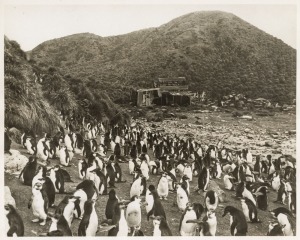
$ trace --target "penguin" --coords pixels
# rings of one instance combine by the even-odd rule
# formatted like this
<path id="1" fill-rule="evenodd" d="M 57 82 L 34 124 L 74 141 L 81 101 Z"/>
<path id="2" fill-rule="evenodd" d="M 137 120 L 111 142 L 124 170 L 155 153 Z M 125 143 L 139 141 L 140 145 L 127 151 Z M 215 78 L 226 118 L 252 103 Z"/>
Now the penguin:
<path id="1" fill-rule="evenodd" d="M 72 134 L 73 136 L 72 132 L 71 134 L 65 134 L 64 139 L 65 146 L 67 151 L 72 151 L 70 152 L 74 151 L 74 146 L 73 146 L 74 144 Z"/>
<path id="2" fill-rule="evenodd" d="M 40 225 L 43 226 L 46 224 L 47 215 L 48 211 L 49 203 L 47 194 L 45 190 L 44 188 L 43 190 L 43 184 L 40 182 L 36 182 L 32 189 L 32 195 L 31 199 L 28 204 L 28 209 L 32 208 L 33 213 L 35 217 L 38 217 L 35 219 L 31 221 L 35 223 L 40 221 Z"/>
<path id="3" fill-rule="evenodd" d="M 217 219 L 214 211 L 208 211 L 207 214 L 207 216 L 203 219 L 206 223 L 208 227 L 208 233 L 210 234 L 206 234 L 210 236 L 214 236 L 216 235 L 217 225 Z"/>
<path id="4" fill-rule="evenodd" d="M 127 181 L 126 180 L 122 180 L 122 170 L 117 160 L 116 161 L 116 157 L 112 162 L 111 164 L 114 170 L 115 174 L 116 178 L 115 176 L 115 181 L 119 183 L 123 183 Z"/>
<path id="5" fill-rule="evenodd" d="M 70 228 L 73 221 L 74 217 L 80 215 L 79 198 L 78 196 L 69 196 L 68 199 L 68 201 L 62 212 L 63 215 L 69 226 Z"/>
<path id="6" fill-rule="evenodd" d="M 161 199 L 165 199 L 166 200 L 168 196 L 169 188 L 168 183 L 167 174 L 165 171 L 160 178 L 158 182 L 157 188 L 157 192 L 159 196 Z"/>
<path id="7" fill-rule="evenodd" d="M 245 182 L 244 184 L 244 188 L 242 193 L 242 197 L 247 198 L 253 202 L 254 206 L 256 206 L 256 201 L 252 193 L 251 194 L 251 190 L 250 192 L 245 185 Z"/>
<path id="8" fill-rule="evenodd" d="M 64 186 L 65 182 L 64 177 L 59 165 L 54 166 L 56 167 L 50 169 L 50 178 L 52 181 L 55 188 L 55 192 L 60 194 L 65 193 Z"/>
<path id="9" fill-rule="evenodd" d="M 277 217 L 278 222 L 281 226 L 285 226 L 282 229 L 284 236 L 294 236 L 293 230 L 289 218 L 290 217 L 292 216 L 292 213 L 287 209 L 283 207 L 279 207 L 271 211 L 271 213 L 276 219 Z"/>
<path id="10" fill-rule="evenodd" d="M 187 193 L 188 196 L 190 193 L 190 188 L 189 179 L 187 175 L 184 175 L 180 181 L 182 187 Z"/>
<path id="11" fill-rule="evenodd" d="M 141 223 L 141 209 L 140 204 L 141 200 L 138 196 L 134 196 L 131 198 L 131 202 L 127 205 L 126 216 L 126 218 L 127 224 L 129 228 L 140 227 Z"/>
<path id="12" fill-rule="evenodd" d="M 85 179 L 88 166 L 87 162 L 83 159 L 79 159 L 78 166 L 78 168 L 79 178 L 83 180 L 84 179 Z"/>
<path id="13" fill-rule="evenodd" d="M 184 189 L 180 184 L 177 184 L 177 195 L 176 197 L 177 205 L 180 211 L 184 212 L 185 208 L 186 208 L 187 204 L 189 201 L 187 191 L 185 190 Z"/>
<path id="14" fill-rule="evenodd" d="M 221 166 L 219 161 L 216 161 L 215 166 L 215 174 L 216 172 L 215 178 L 220 179 L 221 179 L 222 171 Z"/>
<path id="15" fill-rule="evenodd" d="M 68 224 L 67 220 L 65 219 L 64 215 L 56 213 L 53 217 L 52 213 L 47 215 L 51 218 L 52 222 L 49 229 L 49 233 L 57 232 L 57 231 L 61 233 L 63 237 L 64 236 L 72 236 L 72 233 L 69 225 Z"/>
<path id="16" fill-rule="evenodd" d="M 287 189 L 286 184 L 282 179 L 280 182 L 280 186 L 277 193 L 277 200 L 274 202 L 278 202 L 282 204 L 285 204 L 285 200 L 287 196 L 288 192 L 287 194 Z"/>
<path id="17" fill-rule="evenodd" d="M 90 199 L 86 201 L 84 205 L 84 212 L 83 217 L 79 225 L 78 230 L 78 236 L 96 236 L 96 234 L 98 227 L 98 217 L 95 210 L 95 203 L 96 199 Z"/>
<path id="18" fill-rule="evenodd" d="M 129 167 L 129 174 L 132 175 L 134 171 L 136 165 L 133 160 L 134 159 L 129 159 L 129 163 L 128 161 Z"/>
<path id="19" fill-rule="evenodd" d="M 265 186 L 261 186 L 263 187 L 259 187 L 253 195 L 257 196 L 256 197 L 257 203 L 257 208 L 258 208 L 264 211 L 267 210 L 268 206 L 268 200 L 267 191 L 267 187 Z"/>
<path id="20" fill-rule="evenodd" d="M 102 171 L 101 172 L 99 168 L 97 168 L 91 171 L 90 172 L 94 174 L 93 180 L 94 182 L 94 184 L 100 195 L 106 195 L 107 193 L 107 179 Z"/>
<path id="21" fill-rule="evenodd" d="M 206 192 L 205 198 L 204 200 L 206 211 L 215 211 L 217 208 L 219 199 L 218 196 L 217 192 L 210 190 Z"/>
<path id="22" fill-rule="evenodd" d="M 32 155 L 36 154 L 37 152 L 37 144 L 34 138 L 27 136 L 25 141 L 24 146 L 26 148 L 28 153 Z"/>
<path id="23" fill-rule="evenodd" d="M 271 182 L 271 187 L 272 185 L 273 190 L 278 191 L 280 187 L 281 183 L 280 179 L 280 175 L 278 174 L 275 176 L 274 176 Z"/>
<path id="24" fill-rule="evenodd" d="M 8 186 L 4 186 L 4 200 L 5 198 L 4 204 L 11 204 L 15 209 L 16 207 L 16 202 L 14 198 L 12 197 L 10 188 Z"/>
<path id="25" fill-rule="evenodd" d="M 282 229 L 286 226 L 280 226 L 280 224 L 271 222 L 269 223 L 269 227 L 268 231 L 267 236 L 284 236 L 283 231 Z"/>
<path id="26" fill-rule="evenodd" d="M 192 169 L 191 164 L 186 164 L 183 172 L 184 173 L 182 174 L 187 176 L 189 181 L 191 182 L 193 177 L 193 173 Z"/>
<path id="27" fill-rule="evenodd" d="M 55 197 L 55 187 L 52 181 L 49 177 L 46 176 L 47 168 L 42 166 L 39 166 L 37 170 L 37 174 L 35 176 L 32 181 L 32 186 L 33 188 L 35 184 L 39 182 L 40 184 L 42 181 L 43 185 L 43 188 L 47 194 L 49 207 L 54 207 Z"/>
<path id="28" fill-rule="evenodd" d="M 30 155 L 29 160 L 21 172 L 19 176 L 19 178 L 24 184 L 28 186 L 32 186 L 32 181 L 35 175 L 37 168 L 37 158 L 35 156 L 31 156 Z"/>
<path id="29" fill-rule="evenodd" d="M 145 158 L 142 158 L 142 163 L 141 161 L 140 169 L 142 173 L 146 180 L 149 180 L 149 168 Z"/>
<path id="30" fill-rule="evenodd" d="M 37 144 L 37 157 L 44 161 L 48 163 L 49 155 L 49 149 L 48 145 L 50 140 L 50 135 L 48 134 L 46 134 L 45 137 L 40 139 Z"/>
<path id="31" fill-rule="evenodd" d="M 109 187 L 114 188 L 115 186 L 116 175 L 115 170 L 111 163 L 112 162 L 108 162 L 106 165 L 106 173 L 107 183 Z"/>
<path id="32" fill-rule="evenodd" d="M 197 223 L 194 223 L 192 222 L 190 223 L 186 221 L 193 220 L 198 220 L 203 212 L 204 212 L 204 208 L 201 204 L 197 203 L 192 204 L 188 203 L 186 208 L 184 212 L 181 217 L 179 227 L 179 232 L 181 236 L 196 236 L 197 230 Z"/>
<path id="33" fill-rule="evenodd" d="M 88 199 L 86 192 L 82 189 L 79 189 L 74 192 L 73 196 L 79 199 L 79 203 L 77 203 L 78 205 L 76 207 L 77 213 L 76 218 L 81 219 L 82 219 L 84 211 L 84 205 L 85 203 Z M 79 204 L 79 208 L 78 206 Z"/>
<path id="34" fill-rule="evenodd" d="M 288 191 L 288 206 L 290 211 L 294 214 L 296 214 L 296 191 Z"/>
<path id="35" fill-rule="evenodd" d="M 120 218 L 118 222 L 118 231 L 117 236 L 120 237 L 124 237 L 128 236 L 128 227 L 127 222 L 125 216 L 125 206 L 124 204 L 120 204 L 119 206 L 120 212 Z"/>
<path id="36" fill-rule="evenodd" d="M 154 231 L 153 232 L 153 236 L 158 236 L 156 237 L 163 236 L 172 236 L 172 233 L 167 222 L 163 216 L 155 216 L 153 220 Z"/>
<path id="37" fill-rule="evenodd" d="M 154 217 L 160 216 L 164 217 L 165 220 L 166 218 L 166 214 L 163 206 L 161 202 L 158 194 L 156 190 L 152 188 L 150 189 L 152 189 L 151 193 L 153 197 L 153 204 L 152 208 L 147 214 L 147 219 L 149 222 L 149 217 L 153 214 Z"/>
<path id="38" fill-rule="evenodd" d="M 89 199 L 96 198 L 98 196 L 98 192 L 95 186 L 93 181 L 91 180 L 85 180 L 83 181 L 77 185 L 76 190 L 82 189 L 86 194 L 88 200 Z"/>
<path id="39" fill-rule="evenodd" d="M 145 205 L 147 214 L 152 210 L 154 203 L 154 198 L 152 194 L 152 190 L 153 191 L 155 190 L 155 186 L 154 185 L 150 185 L 147 190 L 146 192 L 145 201 Z"/>
<path id="40" fill-rule="evenodd" d="M 114 211 L 116 205 L 118 205 L 119 200 L 114 189 L 111 189 L 108 194 L 109 195 L 106 206 L 105 211 L 106 220 L 107 219 L 113 219 Z"/>
<path id="41" fill-rule="evenodd" d="M 174 167 L 173 169 L 171 165 L 169 165 L 167 171 L 168 176 L 167 176 L 169 188 L 170 191 L 175 191 L 175 184 L 177 181 L 176 176 L 176 172 Z M 189 185 L 188 181 L 187 181 L 187 185 Z M 184 179 L 186 180 L 188 179 Z"/>
<path id="42" fill-rule="evenodd" d="M 6 218 L 7 221 L 5 221 L 5 231 L 7 236 L 9 237 L 13 237 L 17 236 L 19 237 L 24 236 L 24 225 L 23 221 L 21 217 L 14 207 L 14 206 L 10 204 L 5 204 L 4 207 Z"/>
<path id="43" fill-rule="evenodd" d="M 62 146 L 60 150 L 60 164 L 64 166 L 69 166 L 70 162 L 70 157 L 69 152 L 66 146 Z"/>
<path id="44" fill-rule="evenodd" d="M 210 176 L 210 172 L 208 168 L 204 167 L 203 168 L 199 175 L 198 176 L 198 190 L 203 190 L 205 192 L 207 191 L 208 183 L 209 185 Z"/>
<path id="45" fill-rule="evenodd" d="M 224 212 L 222 216 L 223 218 L 228 212 L 230 216 L 230 232 L 232 236 L 246 236 L 248 229 L 248 227 L 246 219 L 243 213 L 243 212 L 232 206 L 226 206 L 224 210 Z"/>
<path id="46" fill-rule="evenodd" d="M 234 186 L 232 180 L 235 178 L 229 174 L 225 174 L 223 178 L 224 185 L 225 189 L 233 191 L 234 190 Z"/>
<path id="47" fill-rule="evenodd" d="M 143 191 L 143 186 L 142 179 L 145 178 L 141 175 L 143 174 L 139 174 L 139 177 L 135 179 L 131 186 L 130 191 L 130 198 L 134 197 L 135 196 L 139 196 L 137 197 L 141 196 L 141 195 Z"/>
<path id="48" fill-rule="evenodd" d="M 242 198 L 241 201 L 242 209 L 244 214 L 247 221 L 253 223 L 261 223 L 261 222 L 258 218 L 258 214 L 256 206 L 254 205 L 252 201 L 247 198 Z"/>

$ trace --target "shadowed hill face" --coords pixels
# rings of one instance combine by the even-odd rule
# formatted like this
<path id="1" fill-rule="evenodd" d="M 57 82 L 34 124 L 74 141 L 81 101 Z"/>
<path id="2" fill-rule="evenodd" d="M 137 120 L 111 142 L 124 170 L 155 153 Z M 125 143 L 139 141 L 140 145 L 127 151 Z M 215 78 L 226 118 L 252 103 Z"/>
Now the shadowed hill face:
<path id="1" fill-rule="evenodd" d="M 243 93 L 253 98 L 262 97 L 281 103 L 290 103 L 296 97 L 296 50 L 290 47 L 278 39 L 262 31 L 232 14 L 216 11 L 191 13 L 175 19 L 157 28 L 152 28 L 138 31 L 119 36 L 103 37 L 87 33 L 77 34 L 45 42 L 38 46 L 30 52 L 32 58 L 40 65 L 46 64 L 56 67 L 63 73 L 82 80 L 87 84 L 93 85 L 109 92 L 114 101 L 127 94 L 124 90 L 133 87 L 151 87 L 153 80 L 159 77 L 172 77 L 185 76 L 190 83 L 190 89 L 197 91 L 206 91 L 214 98 L 234 92 Z"/>

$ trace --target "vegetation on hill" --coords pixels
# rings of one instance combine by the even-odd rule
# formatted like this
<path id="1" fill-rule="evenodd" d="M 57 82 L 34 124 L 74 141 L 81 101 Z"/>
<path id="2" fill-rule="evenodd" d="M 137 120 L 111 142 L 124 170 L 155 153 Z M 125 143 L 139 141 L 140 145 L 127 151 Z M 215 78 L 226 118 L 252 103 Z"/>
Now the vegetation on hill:
<path id="1" fill-rule="evenodd" d="M 197 12 L 179 17 L 157 28 L 152 28 L 112 37 L 102 37 L 88 33 L 77 34 L 44 42 L 32 50 L 29 54 L 39 66 L 53 66 L 66 76 L 72 79 L 78 79 L 84 84 L 107 94 L 116 102 L 125 102 L 129 100 L 130 90 L 136 88 L 152 87 L 153 80 L 159 77 L 170 77 L 185 76 L 190 83 L 190 90 L 201 92 L 205 91 L 214 99 L 235 92 L 244 94 L 252 98 L 263 97 L 279 103 L 291 103 L 296 95 L 296 50 L 292 48 L 280 40 L 262 31 L 232 14 L 215 11 Z"/>
<path id="2" fill-rule="evenodd" d="M 41 134 L 46 132 L 53 133 L 60 124 L 59 117 L 61 111 L 73 111 L 77 114 L 93 119 L 102 120 L 110 120 L 111 123 L 124 122 L 129 120 L 129 116 L 125 113 L 115 104 L 110 99 L 105 93 L 98 92 L 90 87 L 85 85 L 85 83 L 75 84 L 77 80 L 63 77 L 57 69 L 48 65 L 38 66 L 32 61 L 28 61 L 26 53 L 22 51 L 18 43 L 5 37 L 4 63 L 5 71 L 4 81 L 5 101 L 5 126 L 10 128 L 13 127 L 23 131 L 31 131 L 37 134 Z"/>

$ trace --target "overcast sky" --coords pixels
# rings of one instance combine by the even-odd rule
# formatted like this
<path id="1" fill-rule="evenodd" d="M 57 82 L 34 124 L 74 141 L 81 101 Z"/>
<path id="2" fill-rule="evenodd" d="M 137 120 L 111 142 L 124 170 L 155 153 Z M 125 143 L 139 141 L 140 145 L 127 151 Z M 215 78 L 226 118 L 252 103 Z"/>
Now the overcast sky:
<path id="1" fill-rule="evenodd" d="M 262 30 L 282 40 L 289 45 L 296 49 L 297 17 L 297 10 L 296 5 L 282 5 L 283 1 L 273 1 L 268 4 L 258 4 L 254 5 L 246 4 L 241 5 L 223 4 L 219 4 L 209 5 L 201 3 L 195 4 L 171 1 L 167 4 L 146 4 L 150 1 L 142 1 L 144 4 L 110 4 L 82 5 L 69 4 L 70 0 L 63 5 L 59 5 L 52 1 L 50 5 L 31 5 L 27 3 L 26 5 L 15 4 L 16 1 L 8 1 L 4 7 L 4 34 L 10 39 L 18 42 L 23 50 L 27 51 L 32 49 L 44 41 L 77 33 L 88 32 L 103 36 L 118 35 L 149 27 L 157 27 L 175 18 L 188 13 L 197 11 L 218 10 L 229 12 L 234 14 Z M 296 1 L 286 1 L 284 2 L 291 3 Z"/>

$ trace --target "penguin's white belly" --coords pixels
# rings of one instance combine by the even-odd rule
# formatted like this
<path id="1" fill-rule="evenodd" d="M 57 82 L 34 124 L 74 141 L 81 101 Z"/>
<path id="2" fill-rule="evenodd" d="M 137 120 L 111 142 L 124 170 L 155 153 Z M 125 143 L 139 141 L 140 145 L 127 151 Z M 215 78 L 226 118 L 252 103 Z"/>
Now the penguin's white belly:
<path id="1" fill-rule="evenodd" d="M 95 210 L 93 210 L 90 216 L 89 223 L 89 224 L 86 230 L 86 236 L 95 236 L 97 231 L 98 225 L 98 218 Z"/>
<path id="2" fill-rule="evenodd" d="M 136 196 L 140 196 L 141 192 L 141 182 L 140 180 L 136 180 L 132 185 L 130 191 L 130 198 L 131 198 L 136 195 Z"/>
<path id="3" fill-rule="evenodd" d="M 232 184 L 230 180 L 231 179 L 225 178 L 224 177 L 224 181 L 225 189 L 231 190 L 233 185 Z"/>
<path id="4" fill-rule="evenodd" d="M 57 221 L 52 221 L 51 226 L 50 224 L 49 232 L 56 231 L 57 229 Z"/>
<path id="5" fill-rule="evenodd" d="M 160 237 L 161 236 L 161 232 L 159 228 L 159 225 L 155 225 L 153 233 L 153 237 L 154 236 Z"/>
<path id="6" fill-rule="evenodd" d="M 134 170 L 134 163 L 131 161 L 129 161 L 129 173 L 132 174 Z"/>
<path id="7" fill-rule="evenodd" d="M 151 195 L 146 195 L 146 204 L 147 202 L 146 209 L 147 214 L 148 213 L 152 210 L 154 202 L 153 196 Z"/>
<path id="8" fill-rule="evenodd" d="M 180 235 L 183 236 L 195 236 L 196 233 L 197 223 L 186 223 L 187 220 L 190 220 L 197 219 L 197 217 L 194 211 L 187 211 L 183 219 L 181 224 Z"/>
<path id="9" fill-rule="evenodd" d="M 272 188 L 276 191 L 278 191 L 280 187 L 280 180 L 275 179 L 275 180 L 272 181 Z"/>
<path id="10" fill-rule="evenodd" d="M 45 150 L 46 155 L 45 153 L 44 155 L 44 147 L 42 142 L 39 142 L 37 146 L 37 157 L 45 161 L 48 159 L 48 154 L 49 154 L 47 150 Z"/>
<path id="11" fill-rule="evenodd" d="M 256 202 L 253 196 L 250 191 L 245 188 L 242 194 L 243 197 L 246 197 L 253 202 L 256 207 Z"/>
<path id="12" fill-rule="evenodd" d="M 279 214 L 277 217 L 278 221 L 281 226 L 285 226 L 284 225 L 286 226 L 282 229 L 283 231 L 284 236 L 293 236 L 293 233 L 292 228 L 287 216 L 284 214 Z"/>
<path id="13" fill-rule="evenodd" d="M 188 202 L 188 198 L 186 194 L 183 189 L 179 189 L 179 191 L 177 191 L 177 202 L 178 208 L 182 211 L 184 211 Z"/>
<path id="14" fill-rule="evenodd" d="M 185 168 L 183 173 L 185 176 L 186 174 L 189 179 L 189 181 L 192 181 L 192 178 L 193 176 L 191 168 Z"/>
<path id="15" fill-rule="evenodd" d="M 78 216 L 78 218 L 82 216 L 83 216 L 84 210 L 84 205 L 87 200 L 87 196 L 85 192 L 84 191 L 80 189 L 81 190 L 77 190 L 74 194 L 74 196 L 76 196 L 80 197 L 79 200 L 80 198 L 80 202 L 79 204 L 81 212 L 81 216 Z"/>
<path id="16" fill-rule="evenodd" d="M 71 203 L 67 204 L 64 210 L 63 214 L 65 218 L 68 223 L 69 227 L 71 227 L 71 223 L 72 223 L 74 215 L 74 206 L 75 208 L 74 204 L 69 204 Z"/>
<path id="17" fill-rule="evenodd" d="M 124 216 L 124 212 L 122 217 L 121 215 L 121 218 L 119 222 L 119 230 L 117 236 L 128 236 L 128 226 L 126 220 Z"/>
<path id="18" fill-rule="evenodd" d="M 216 218 L 211 218 L 213 219 L 208 219 L 207 222 L 209 226 L 209 231 L 211 235 L 211 236 L 215 236 L 217 228 L 217 223 Z"/>
<path id="19" fill-rule="evenodd" d="M 249 212 L 248 205 L 247 207 L 246 203 L 243 203 L 242 205 L 242 209 L 244 214 L 247 221 L 250 221 Z"/>
<path id="20" fill-rule="evenodd" d="M 168 195 L 168 180 L 166 179 L 164 179 L 160 181 L 157 188 L 157 192 L 160 197 L 167 197 Z"/>
<path id="21" fill-rule="evenodd" d="M 44 201 L 42 201 L 42 196 L 38 197 L 35 196 L 33 199 L 32 204 L 32 208 L 34 216 L 39 217 L 42 219 L 45 219 L 46 214 L 44 208 Z"/>
<path id="22" fill-rule="evenodd" d="M 34 154 L 34 151 L 32 149 L 32 145 L 29 139 L 27 139 L 25 143 L 25 147 L 26 147 L 28 153 L 32 155 Z"/>

